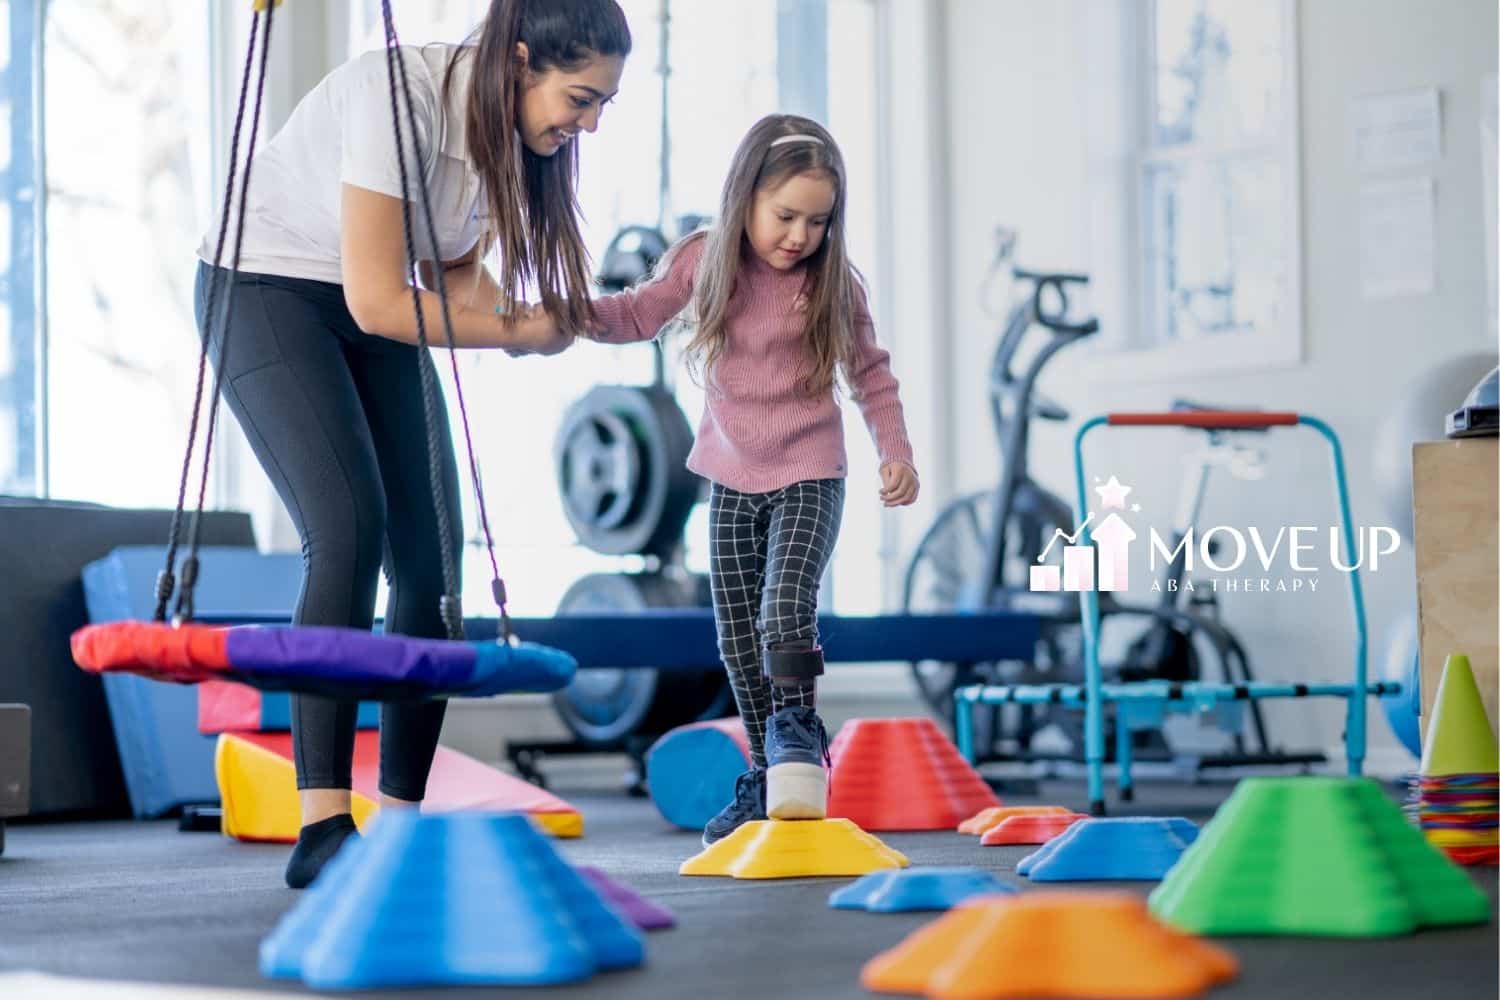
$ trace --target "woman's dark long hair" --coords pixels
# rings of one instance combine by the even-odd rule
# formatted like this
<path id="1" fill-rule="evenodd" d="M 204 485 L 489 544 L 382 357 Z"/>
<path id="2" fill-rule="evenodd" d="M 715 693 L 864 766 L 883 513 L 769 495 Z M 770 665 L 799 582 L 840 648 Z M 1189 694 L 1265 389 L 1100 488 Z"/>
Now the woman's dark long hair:
<path id="1" fill-rule="evenodd" d="M 517 129 L 526 76 L 517 58 L 517 43 L 524 43 L 529 56 L 526 68 L 536 75 L 554 69 L 574 71 L 596 57 L 627 57 L 632 43 L 625 15 L 615 0 L 492 0 L 487 16 L 448 67 L 443 85 L 444 107 L 458 58 L 473 58 L 465 122 L 467 147 L 474 167 L 485 188 L 491 219 L 486 246 L 498 248 L 502 309 L 508 311 L 524 296 L 527 283 L 533 281 L 546 311 L 568 330 L 583 331 L 592 319 L 589 259 L 579 227 L 579 210 L 576 197 L 577 141 L 567 142 L 551 157 L 538 156 L 520 141 Z"/>

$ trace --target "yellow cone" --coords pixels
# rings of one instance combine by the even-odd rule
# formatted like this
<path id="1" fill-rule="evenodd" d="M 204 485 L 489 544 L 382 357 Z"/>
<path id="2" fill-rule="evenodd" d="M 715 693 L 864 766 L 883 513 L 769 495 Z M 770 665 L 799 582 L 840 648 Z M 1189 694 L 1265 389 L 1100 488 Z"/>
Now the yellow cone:
<path id="1" fill-rule="evenodd" d="M 818 876 L 859 876 L 878 870 L 907 867 L 908 859 L 846 819 L 819 820 L 770 820 L 749 822 L 682 864 L 678 874 L 760 879 Z"/>
<path id="2" fill-rule="evenodd" d="M 1492 829 L 1479 831 L 1437 828 L 1422 830 L 1429 843 L 1441 847 L 1467 847 L 1500 846 L 1500 833 Z"/>
<path id="3" fill-rule="evenodd" d="M 1421 761 L 1421 774 L 1427 776 L 1500 772 L 1500 753 L 1467 656 L 1455 653 L 1447 658 L 1426 732 L 1427 738 Z"/>

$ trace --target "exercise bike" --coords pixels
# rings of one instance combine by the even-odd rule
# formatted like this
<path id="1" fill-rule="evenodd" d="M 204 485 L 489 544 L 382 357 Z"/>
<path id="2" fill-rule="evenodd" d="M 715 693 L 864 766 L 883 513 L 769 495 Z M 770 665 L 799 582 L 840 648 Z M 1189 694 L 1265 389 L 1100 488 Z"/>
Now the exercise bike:
<path id="1" fill-rule="evenodd" d="M 1067 421 L 1068 410 L 1036 391 L 1041 370 L 1060 351 L 1093 335 L 1100 329 L 1096 318 L 1070 318 L 1071 297 L 1088 285 L 1087 274 L 1030 271 L 1012 265 L 1016 234 L 1002 229 L 991 276 L 1008 271 L 1018 291 L 989 366 L 989 409 L 1001 451 L 1002 473 L 997 487 L 960 497 L 943 509 L 920 541 L 904 576 L 904 607 L 913 613 L 998 608 L 1030 612 L 1041 620 L 1040 636 L 1032 660 L 980 663 L 914 662 L 911 667 L 919 693 L 940 718 L 953 724 L 953 690 L 970 683 L 1027 684 L 1082 682 L 1082 634 L 1077 597 L 1064 593 L 1033 593 L 1029 588 L 1029 570 L 1058 531 L 1073 533 L 1073 506 L 1030 476 L 1030 420 Z M 1102 620 L 1131 623 L 1137 631 L 1118 660 L 1105 668 L 1112 679 L 1197 680 L 1210 658 L 1226 680 L 1252 680 L 1248 656 L 1238 638 L 1220 620 L 1212 589 L 1186 587 L 1183 560 L 1166 565 L 1158 582 L 1161 597 L 1153 604 L 1130 604 L 1111 592 L 1099 594 Z M 982 760 L 1082 759 L 1082 715 L 1058 706 L 996 705 L 975 717 L 975 742 Z M 1249 472 L 1254 466 L 1233 432 L 1215 431 L 1200 456 L 1198 474 L 1188 478 L 1175 529 L 1180 538 L 1196 521 L 1213 467 Z M 1246 763 L 1310 763 L 1317 755 L 1289 755 L 1270 749 L 1258 707 L 1250 704 L 1254 750 L 1231 724 L 1233 750 L 1229 754 L 1193 759 L 1199 767 Z M 1135 733 L 1140 758 L 1176 759 L 1158 731 Z M 1049 753 L 1033 748 L 1034 737 L 1051 725 L 1069 742 L 1070 751 Z M 1184 399 L 1177 407 L 1204 408 Z M 1023 344 L 1035 348 L 1023 357 Z"/>
<path id="2" fill-rule="evenodd" d="M 904 578 L 903 603 L 908 613 L 1003 608 L 1037 613 L 1044 624 L 1033 660 L 970 664 L 922 661 L 911 664 L 921 696 L 941 718 L 953 724 L 953 689 L 971 683 L 1035 683 L 1060 679 L 1081 657 L 1077 602 L 1056 594 L 1033 594 L 1026 588 L 1029 568 L 1058 529 L 1072 532 L 1072 506 L 1029 475 L 1030 418 L 1065 422 L 1069 412 L 1035 390 L 1039 373 L 1057 352 L 1098 332 L 1098 321 L 1090 317 L 1077 322 L 1069 321 L 1070 293 L 1088 284 L 1087 274 L 1031 271 L 1011 266 L 1016 234 L 1002 229 L 991 277 L 1007 271 L 1020 293 L 1010 311 L 989 367 L 989 410 L 1003 457 L 999 486 L 958 498 L 943 509 L 920 541 Z M 1027 749 L 1032 735 L 1047 723 L 1029 709 L 1011 734 Z M 1034 329 L 1046 337 L 1023 365 L 1019 353 Z M 979 726 L 979 746 L 991 747 L 1002 735 Z"/>

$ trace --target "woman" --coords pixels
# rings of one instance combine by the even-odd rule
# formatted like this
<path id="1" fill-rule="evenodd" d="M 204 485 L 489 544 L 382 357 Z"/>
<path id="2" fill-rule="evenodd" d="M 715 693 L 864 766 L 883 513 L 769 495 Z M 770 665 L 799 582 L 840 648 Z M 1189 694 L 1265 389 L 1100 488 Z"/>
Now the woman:
<path id="1" fill-rule="evenodd" d="M 449 536 L 442 537 L 429 483 L 414 311 L 402 218 L 401 164 L 397 161 L 386 53 L 376 50 L 341 65 L 303 99 L 283 127 L 255 157 L 228 345 L 211 344 L 227 400 L 300 533 L 305 573 L 294 621 L 299 624 L 371 628 L 381 563 L 390 582 L 385 629 L 408 636 L 443 637 L 441 545 L 458 557 L 460 524 L 456 466 L 446 420 L 440 429 Z M 589 322 L 589 279 L 574 193 L 577 133 L 595 131 L 604 105 L 615 95 L 631 41 L 624 14 L 613 0 L 493 0 L 485 20 L 465 44 L 402 48 L 422 160 L 414 160 L 403 110 L 419 278 L 432 289 L 442 268 L 456 340 L 496 330 L 513 353 L 555 353 Z M 356 703 L 299 694 L 293 698 L 292 731 L 303 824 L 285 874 L 288 886 L 303 888 L 354 832 L 350 794 Z M 422 798 L 444 714 L 443 700 L 386 703 L 381 714 L 381 797 L 386 807 L 417 805 Z M 213 269 L 214 237 L 201 245 L 195 297 L 200 330 L 209 330 L 209 299 L 226 302 L 228 271 Z M 441 309 L 435 292 L 417 293 L 433 343 L 442 344 Z M 428 184 L 438 246 L 431 247 L 416 186 L 418 172 Z M 540 295 L 544 316 L 527 311 L 521 303 L 528 284 Z M 481 263 L 489 247 L 498 249 L 498 281 Z"/>

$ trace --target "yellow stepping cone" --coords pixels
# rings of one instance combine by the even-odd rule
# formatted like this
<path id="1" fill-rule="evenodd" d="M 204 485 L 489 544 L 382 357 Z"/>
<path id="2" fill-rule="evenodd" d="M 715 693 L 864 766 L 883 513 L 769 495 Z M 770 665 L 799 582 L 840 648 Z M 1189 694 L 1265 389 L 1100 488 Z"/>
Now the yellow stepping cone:
<path id="1" fill-rule="evenodd" d="M 790 878 L 814 876 L 859 876 L 878 870 L 907 867 L 908 859 L 847 819 L 765 821 L 751 821 L 682 864 L 678 873 L 687 876 L 725 876 L 748 879 Z"/>

